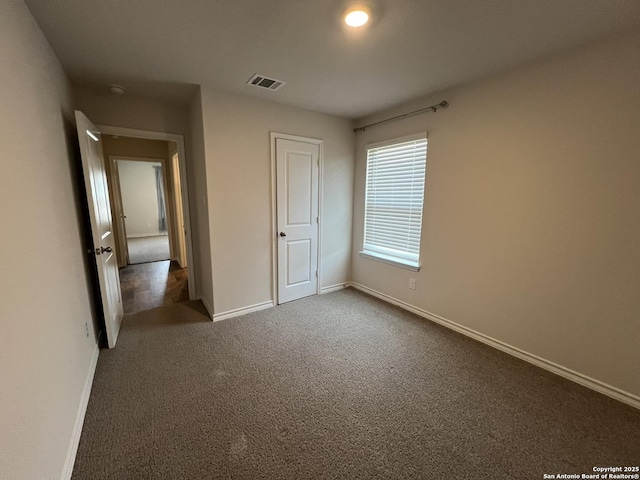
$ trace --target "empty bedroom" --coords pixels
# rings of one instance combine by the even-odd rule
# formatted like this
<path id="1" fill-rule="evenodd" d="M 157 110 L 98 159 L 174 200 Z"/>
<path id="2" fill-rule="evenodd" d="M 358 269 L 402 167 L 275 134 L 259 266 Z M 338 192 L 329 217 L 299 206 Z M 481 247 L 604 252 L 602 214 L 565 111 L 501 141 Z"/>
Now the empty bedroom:
<path id="1" fill-rule="evenodd" d="M 0 304 L 0 478 L 13 479 L 566 479 L 640 479 L 640 91 L 640 3 L 635 0 L 493 0 L 182 1 L 6 0 L 0 5 L 0 143 L 5 163 L 0 182 L 2 297 Z"/>

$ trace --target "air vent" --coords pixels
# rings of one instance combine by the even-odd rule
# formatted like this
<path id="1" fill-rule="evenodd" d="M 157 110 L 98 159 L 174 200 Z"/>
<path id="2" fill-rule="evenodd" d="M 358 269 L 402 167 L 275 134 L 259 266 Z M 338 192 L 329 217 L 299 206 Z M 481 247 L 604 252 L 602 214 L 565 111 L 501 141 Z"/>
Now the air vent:
<path id="1" fill-rule="evenodd" d="M 286 82 L 285 82 L 257 74 L 255 74 L 248 80 L 247 84 L 257 87 L 275 91 L 282 87 Z"/>

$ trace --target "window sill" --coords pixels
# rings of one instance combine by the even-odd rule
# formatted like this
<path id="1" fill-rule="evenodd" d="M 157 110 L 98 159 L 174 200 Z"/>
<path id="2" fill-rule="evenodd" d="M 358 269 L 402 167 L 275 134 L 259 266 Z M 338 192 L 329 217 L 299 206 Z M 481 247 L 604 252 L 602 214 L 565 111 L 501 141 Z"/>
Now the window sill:
<path id="1" fill-rule="evenodd" d="M 420 271 L 420 265 L 415 264 L 408 261 L 405 262 L 386 255 L 370 252 L 360 251 L 359 253 L 362 257 L 384 263 L 401 268 L 413 271 Z"/>

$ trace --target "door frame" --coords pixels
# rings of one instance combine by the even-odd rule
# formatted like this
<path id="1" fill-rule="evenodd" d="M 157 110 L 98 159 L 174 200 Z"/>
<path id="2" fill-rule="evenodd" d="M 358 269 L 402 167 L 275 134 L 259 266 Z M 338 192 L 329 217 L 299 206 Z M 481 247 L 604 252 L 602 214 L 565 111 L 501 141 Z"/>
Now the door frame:
<path id="1" fill-rule="evenodd" d="M 187 259 L 188 265 L 187 270 L 188 278 L 189 300 L 196 300 L 196 290 L 194 269 L 191 221 L 189 199 L 189 189 L 186 168 L 185 143 L 183 135 L 177 134 L 172 134 L 163 132 L 151 131 L 104 125 L 97 125 L 102 134 L 129 137 L 175 142 L 177 145 L 182 195 L 183 216 L 185 221 L 186 235 Z"/>
<path id="2" fill-rule="evenodd" d="M 137 162 L 159 163 L 161 165 L 163 174 L 163 185 L 165 193 L 165 202 L 167 210 L 168 236 L 171 258 L 171 253 L 175 253 L 176 246 L 173 244 L 174 240 L 172 236 L 177 227 L 173 218 L 173 213 L 167 208 L 169 204 L 168 199 L 168 188 L 169 182 L 167 173 L 168 163 L 167 159 L 161 158 L 156 158 L 138 157 L 127 155 L 108 155 L 109 163 L 108 170 L 113 183 L 112 200 L 113 205 L 112 209 L 123 221 L 124 209 L 121 190 L 119 168 L 117 163 L 119 160 Z M 117 228 L 118 245 L 126 247 L 125 256 L 127 263 L 121 267 L 129 265 L 128 242 L 126 235 L 126 222 L 122 221 L 123 228 Z"/>
<path id="3" fill-rule="evenodd" d="M 174 219 L 177 234 L 176 238 L 177 244 L 175 248 L 177 252 L 176 257 L 181 268 L 188 268 L 186 240 L 185 225 L 182 204 L 182 180 L 179 174 L 180 167 L 179 155 L 177 151 L 170 155 L 168 160 L 171 170 L 173 199 L 173 205 L 175 217 Z M 180 195 L 175 194 L 179 189 Z M 174 175 L 177 171 L 178 175 Z"/>
<path id="4" fill-rule="evenodd" d="M 318 182 L 318 233 L 317 266 L 318 273 L 316 291 L 316 295 L 321 294 L 322 264 L 322 237 L 323 211 L 322 207 L 323 191 L 322 187 L 323 181 L 324 145 L 324 140 L 311 137 L 306 137 L 275 132 L 270 132 L 271 156 L 271 201 L 272 235 L 271 239 L 272 251 L 272 299 L 274 305 L 278 305 L 278 256 L 277 251 L 278 243 L 277 212 L 277 187 L 276 164 L 276 142 L 278 139 L 295 141 L 317 145 L 319 149 Z"/>
<path id="5" fill-rule="evenodd" d="M 118 247 L 122 250 L 121 256 L 124 260 L 124 265 L 118 258 L 119 268 L 125 268 L 129 263 L 128 246 L 126 232 L 126 224 L 124 220 L 124 209 L 123 205 L 120 185 L 119 172 L 117 168 L 117 162 L 115 156 L 109 155 L 107 169 L 108 177 L 111 182 L 111 188 L 110 193 L 112 201 L 112 212 L 116 213 L 118 223 L 117 234 Z"/>

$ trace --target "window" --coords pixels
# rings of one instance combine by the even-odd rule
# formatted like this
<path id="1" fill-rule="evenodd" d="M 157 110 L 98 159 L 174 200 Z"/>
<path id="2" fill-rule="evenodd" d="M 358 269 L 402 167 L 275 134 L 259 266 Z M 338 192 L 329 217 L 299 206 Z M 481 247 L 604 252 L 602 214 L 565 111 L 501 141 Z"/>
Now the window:
<path id="1" fill-rule="evenodd" d="M 367 161 L 364 238 L 362 255 L 371 258 L 414 270 L 419 270 L 420 243 L 425 180 L 427 147 L 426 135 L 423 134 L 374 145 L 367 146 Z"/>

